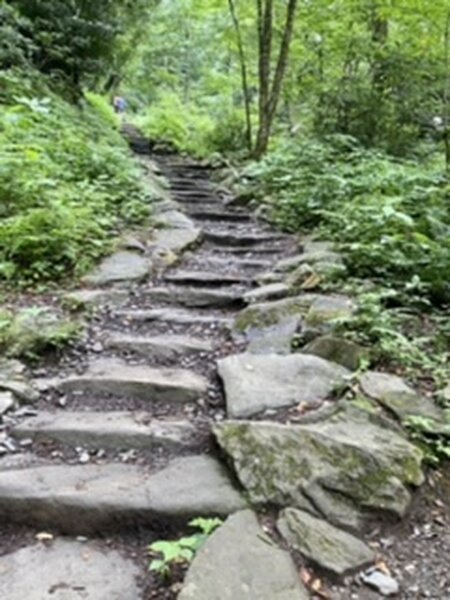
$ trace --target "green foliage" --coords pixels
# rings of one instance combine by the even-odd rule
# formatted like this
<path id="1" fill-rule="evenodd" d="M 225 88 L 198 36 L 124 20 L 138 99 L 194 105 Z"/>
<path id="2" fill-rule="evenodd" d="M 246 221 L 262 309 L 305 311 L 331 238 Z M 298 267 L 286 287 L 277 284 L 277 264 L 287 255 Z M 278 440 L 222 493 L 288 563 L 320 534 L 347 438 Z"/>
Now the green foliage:
<path id="1" fill-rule="evenodd" d="M 95 108 L 88 104 L 80 108 L 69 104 L 48 90 L 40 79 L 38 87 L 25 73 L 24 84 L 18 84 L 16 74 L 9 72 L 0 75 L 5 101 L 0 108 L 0 278 L 15 284 L 54 280 L 81 274 L 110 247 L 110 233 L 125 224 L 141 221 L 149 212 L 139 180 L 139 171 L 131 160 L 127 146 L 119 134 L 110 127 L 111 120 L 105 121 L 97 103 Z"/>
<path id="2" fill-rule="evenodd" d="M 445 313 L 435 312 L 431 314 L 423 314 L 409 306 L 402 306 L 402 295 L 391 288 L 358 289 L 353 289 L 358 299 L 358 308 L 354 315 L 340 321 L 337 329 L 347 337 L 370 348 L 372 364 L 386 366 L 406 372 L 411 378 L 430 379 L 442 385 L 449 378 L 450 351 L 450 334 Z M 415 298 L 420 307 L 420 296 Z"/>
<path id="3" fill-rule="evenodd" d="M 119 129 L 120 127 L 120 120 L 118 116 L 115 112 L 111 102 L 109 98 L 93 92 L 87 91 L 84 94 L 85 99 L 91 108 L 102 118 L 104 122 L 109 124 L 112 128 Z"/>
<path id="4" fill-rule="evenodd" d="M 358 277 L 368 277 L 382 281 L 387 277 L 392 278 L 394 287 L 409 295 L 415 291 L 437 303 L 450 301 L 450 282 L 442 275 L 450 269 L 450 185 L 437 166 L 393 159 L 379 152 L 362 149 L 353 138 L 334 136 L 322 141 L 308 139 L 283 143 L 260 163 L 249 167 L 246 172 L 249 182 L 256 180 L 263 185 L 263 195 L 268 198 L 273 219 L 288 231 L 300 231 L 319 226 L 327 237 L 336 241 L 345 254 L 351 275 Z"/>
<path id="5" fill-rule="evenodd" d="M 75 340 L 79 334 L 80 328 L 79 323 L 58 316 L 50 310 L 36 306 L 24 309 L 15 313 L 5 310 L 0 311 L 0 351 L 4 356 L 11 357 L 35 358 L 50 350 L 56 350 Z"/>
<path id="6" fill-rule="evenodd" d="M 156 541 L 149 546 L 149 550 L 153 556 L 155 554 L 161 555 L 161 558 L 155 558 L 150 562 L 149 570 L 154 571 L 164 578 L 169 578 L 173 565 L 191 562 L 197 552 L 210 535 L 222 524 L 221 520 L 216 518 L 214 519 L 196 518 L 188 524 L 199 531 L 190 536 L 171 541 Z"/>
<path id="7" fill-rule="evenodd" d="M 411 437 L 420 445 L 424 452 L 425 460 L 436 467 L 441 461 L 450 459 L 450 419 L 447 425 L 437 424 L 433 419 L 419 416 L 414 416 L 406 418 L 404 424 L 409 431 Z"/>

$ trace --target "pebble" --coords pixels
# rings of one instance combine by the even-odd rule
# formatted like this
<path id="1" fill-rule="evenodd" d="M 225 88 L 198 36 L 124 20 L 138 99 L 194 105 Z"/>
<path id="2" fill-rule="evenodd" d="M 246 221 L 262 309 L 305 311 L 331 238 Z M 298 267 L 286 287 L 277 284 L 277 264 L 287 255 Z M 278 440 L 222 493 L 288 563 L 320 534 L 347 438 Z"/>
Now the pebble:
<path id="1" fill-rule="evenodd" d="M 85 464 L 89 462 L 90 460 L 90 456 L 88 452 L 86 451 L 85 451 L 80 454 L 79 459 L 78 459 L 80 464 Z"/>
<path id="2" fill-rule="evenodd" d="M 33 442 L 34 441 L 30 438 L 21 439 L 19 443 L 22 448 L 23 446 L 23 448 L 32 446 Z"/>
<path id="3" fill-rule="evenodd" d="M 17 452 L 18 450 L 17 444 L 10 438 L 8 438 L 3 441 L 3 445 L 7 450 L 8 452 L 13 453 Z"/>
<path id="4" fill-rule="evenodd" d="M 101 353 L 102 352 L 104 348 L 102 343 L 101 342 L 97 342 L 92 345 L 92 351 L 97 353 Z"/>
<path id="5" fill-rule="evenodd" d="M 393 578 L 377 570 L 370 569 L 361 575 L 361 578 L 364 583 L 380 592 L 384 596 L 392 596 L 396 595 L 399 591 L 399 585 L 397 581 Z"/>
<path id="6" fill-rule="evenodd" d="M 57 402 L 59 406 L 64 408 L 67 404 L 67 397 L 65 396 L 63 396 L 59 398 Z"/>

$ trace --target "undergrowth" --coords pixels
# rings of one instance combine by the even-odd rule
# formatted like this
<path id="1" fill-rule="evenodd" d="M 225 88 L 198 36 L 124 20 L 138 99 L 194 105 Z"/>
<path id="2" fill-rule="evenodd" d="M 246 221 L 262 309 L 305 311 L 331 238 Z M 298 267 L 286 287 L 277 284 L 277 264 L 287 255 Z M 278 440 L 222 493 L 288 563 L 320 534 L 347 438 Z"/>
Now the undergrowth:
<path id="1" fill-rule="evenodd" d="M 406 375 L 426 387 L 441 389 L 449 379 L 450 335 L 448 312 L 450 301 L 450 191 L 450 185 L 440 166 L 432 162 L 398 160 L 379 151 L 362 149 L 352 137 L 334 136 L 325 139 L 284 140 L 260 162 L 248 165 L 243 174 L 243 194 L 262 204 L 270 219 L 288 232 L 314 234 L 323 239 L 334 241 L 346 264 L 346 271 L 335 281 L 327 282 L 326 290 L 349 294 L 357 298 L 358 309 L 354 315 L 339 323 L 338 332 L 370 348 L 372 368 L 388 368 Z"/>
<path id="2" fill-rule="evenodd" d="M 27 285 L 52 281 L 82 274 L 111 247 L 111 234 L 126 224 L 140 222 L 149 215 L 149 204 L 144 201 L 144 192 L 139 181 L 139 173 L 118 131 L 115 117 L 101 98 L 90 93 L 80 106 L 73 105 L 48 89 L 43 78 L 33 73 L 7 71 L 0 74 L 0 279 L 14 285 Z"/>

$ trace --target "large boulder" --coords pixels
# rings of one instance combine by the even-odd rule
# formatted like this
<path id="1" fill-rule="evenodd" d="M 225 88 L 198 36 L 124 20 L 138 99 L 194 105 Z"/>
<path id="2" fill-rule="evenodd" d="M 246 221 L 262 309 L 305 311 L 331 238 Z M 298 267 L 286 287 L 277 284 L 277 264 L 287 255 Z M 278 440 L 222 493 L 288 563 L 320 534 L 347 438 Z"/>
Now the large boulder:
<path id="1" fill-rule="evenodd" d="M 209 538 L 197 554 L 188 572 L 178 600 L 307 600 L 308 594 L 300 582 L 294 563 L 287 552 L 278 548 L 268 536 L 261 529 L 254 513 L 249 510 L 234 514 Z"/>
<path id="2" fill-rule="evenodd" d="M 285 320 L 287 317 L 294 316 L 302 317 L 307 313 L 312 304 L 318 297 L 316 294 L 301 294 L 303 295 L 270 302 L 259 303 L 248 307 L 239 313 L 235 322 L 235 330 L 242 333 L 251 328 L 261 328 L 273 325 Z"/>
<path id="3" fill-rule="evenodd" d="M 224 383 L 228 416 L 236 417 L 247 417 L 268 409 L 276 409 L 302 403 L 312 406 L 318 406 L 350 374 L 345 368 L 317 357 L 308 355 L 297 355 L 283 356 L 271 354 L 267 355 L 256 355 L 244 353 L 224 358 L 218 362 L 218 372 Z"/>
<path id="4" fill-rule="evenodd" d="M 85 284 L 92 286 L 104 286 L 119 283 L 130 283 L 136 281 L 141 281 L 147 277 L 151 270 L 152 264 L 149 258 L 130 251 L 121 250 L 104 259 L 92 273 L 86 276 L 83 280 Z"/>
<path id="5" fill-rule="evenodd" d="M 395 431 L 382 427 L 366 413 L 346 406 L 337 408 L 334 414 L 316 422 L 294 426 L 270 422 L 227 421 L 216 425 L 214 431 L 220 445 L 232 461 L 239 480 L 246 489 L 252 503 L 304 509 L 337 525 L 359 529 L 367 519 L 384 513 L 402 518 L 410 503 L 409 486 L 423 484 L 423 475 L 421 470 L 422 452 Z"/>

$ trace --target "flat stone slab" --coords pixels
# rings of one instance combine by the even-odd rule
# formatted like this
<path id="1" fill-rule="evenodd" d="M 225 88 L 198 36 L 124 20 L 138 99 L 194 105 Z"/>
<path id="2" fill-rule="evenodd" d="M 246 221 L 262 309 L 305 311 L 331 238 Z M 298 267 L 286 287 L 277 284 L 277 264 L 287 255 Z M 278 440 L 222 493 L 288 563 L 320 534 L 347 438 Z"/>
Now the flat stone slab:
<path id="1" fill-rule="evenodd" d="M 140 281 L 146 278 L 152 267 L 151 261 L 147 258 L 133 252 L 125 251 L 119 251 L 103 260 L 94 272 L 83 279 L 86 284 L 102 286 L 119 282 L 127 282 Z"/>
<path id="2" fill-rule="evenodd" d="M 102 549 L 94 543 L 84 543 L 57 539 L 49 545 L 39 544 L 23 548 L 13 553 L 0 557 L 0 572 L 2 597 L 6 600 L 136 600 L 142 597 L 138 585 L 139 568 L 132 561 L 121 556 L 117 551 Z"/>
<path id="3" fill-rule="evenodd" d="M 223 467 L 214 459 L 205 455 L 173 460 L 164 470 L 152 473 L 146 468 L 132 465 L 116 464 L 71 466 L 63 465 L 4 471 L 0 473 L 0 516 L 2 520 L 42 527 L 50 527 L 73 533 L 105 532 L 107 528 L 118 529 L 134 525 L 178 519 L 182 520 L 199 516 L 227 515 L 246 507 L 245 501 L 231 483 Z"/>
<path id="4" fill-rule="evenodd" d="M 233 461 L 235 471 L 252 504 L 299 508 L 340 527 L 358 529 L 371 519 L 385 513 L 400 518 L 404 516 L 411 500 L 409 487 L 423 484 L 424 478 L 421 468 L 422 452 L 397 432 L 372 421 L 369 414 L 343 405 L 317 422 L 299 425 L 287 425 L 271 422 L 229 421 L 215 425 L 214 431 L 220 445 Z"/>
<path id="5" fill-rule="evenodd" d="M 279 282 L 264 285 L 254 290 L 252 290 L 244 294 L 244 301 L 250 304 L 272 300 L 277 300 L 285 297 L 289 295 L 290 289 L 285 283 Z"/>
<path id="6" fill-rule="evenodd" d="M 180 335 L 171 335 L 171 334 L 149 337 L 114 333 L 105 334 L 104 341 L 105 346 L 123 352 L 132 352 L 150 358 L 172 358 L 182 354 L 205 353 L 213 351 L 213 346 L 211 342 L 203 339 Z"/>
<path id="7" fill-rule="evenodd" d="M 278 323 L 262 328 L 248 328 L 245 335 L 248 341 L 246 351 L 252 354 L 281 354 L 283 355 L 292 353 L 292 343 L 294 338 L 299 330 L 301 321 L 300 317 L 291 316 Z"/>
<path id="8" fill-rule="evenodd" d="M 352 535 L 331 525 L 325 521 L 317 518 L 304 511 L 290 508 L 283 511 L 277 523 L 277 528 L 291 547 L 298 551 L 305 557 L 320 567 L 337 575 L 342 576 L 349 572 L 355 571 L 372 563 L 375 559 L 375 554 L 364 542 Z"/>
<path id="9" fill-rule="evenodd" d="M 116 311 L 115 316 L 123 318 L 129 321 L 140 321 L 144 322 L 149 321 L 165 322 L 183 325 L 197 325 L 216 326 L 220 327 L 231 328 L 233 320 L 229 318 L 212 315 L 199 314 L 192 311 L 180 309 L 168 308 L 163 308 L 159 309 L 141 310 Z"/>
<path id="10" fill-rule="evenodd" d="M 189 370 L 161 368 L 161 369 L 144 366 L 131 366 L 119 360 L 106 358 L 92 361 L 84 374 L 70 377 L 56 382 L 56 387 L 63 392 L 81 391 L 95 393 L 109 393 L 122 396 L 130 396 L 150 401 L 166 401 L 174 403 L 179 403 L 195 401 L 208 390 L 208 381 L 203 377 Z"/>
<path id="11" fill-rule="evenodd" d="M 145 296 L 147 300 L 152 302 L 174 304 L 187 307 L 198 308 L 205 308 L 209 307 L 216 308 L 231 306 L 242 303 L 242 297 L 241 293 L 234 291 L 225 291 L 206 288 L 191 288 L 182 286 L 175 288 L 154 287 L 146 291 Z"/>
<path id="12" fill-rule="evenodd" d="M 31 438 L 35 440 L 54 440 L 73 446 L 87 446 L 95 448 L 110 448 L 115 450 L 132 448 L 147 449 L 162 447 L 169 449 L 182 448 L 191 445 L 196 431 L 194 425 L 187 421 L 163 420 L 152 419 L 146 412 L 73 412 L 63 411 L 55 413 L 39 413 L 38 416 L 29 418 L 21 422 L 13 428 L 12 435 L 17 438 Z"/>
<path id="13" fill-rule="evenodd" d="M 152 234 L 152 239 L 150 242 L 155 258 L 159 256 L 163 258 L 169 252 L 173 253 L 177 256 L 199 243 L 202 238 L 202 230 L 194 226 L 189 228 L 185 227 L 170 228 L 155 230 Z"/>
<path id="14" fill-rule="evenodd" d="M 101 290 L 87 289 L 83 289 L 63 294 L 63 302 L 74 308 L 81 308 L 100 307 L 106 305 L 117 307 L 124 304 L 128 299 L 129 295 L 126 290 L 113 289 L 109 290 L 99 289 Z"/>
<path id="15" fill-rule="evenodd" d="M 376 400 L 402 420 L 412 416 L 419 416 L 432 419 L 438 422 L 442 422 L 445 420 L 444 413 L 433 401 L 423 397 L 416 393 L 402 378 L 388 373 L 369 371 L 361 375 L 360 382 L 361 388 L 366 395 Z"/>
<path id="16" fill-rule="evenodd" d="M 243 353 L 218 360 L 218 372 L 224 383 L 228 416 L 234 417 L 248 417 L 267 409 L 276 409 L 302 403 L 317 407 L 350 373 L 343 367 L 314 356 L 302 355 L 281 356 L 272 354 L 258 355 Z"/>
<path id="17" fill-rule="evenodd" d="M 206 541 L 197 554 L 188 572 L 181 591 L 177 600 L 308 600 L 308 594 L 301 583 L 295 566 L 289 554 L 278 547 L 261 529 L 253 512 L 246 510 L 232 516 Z"/>

